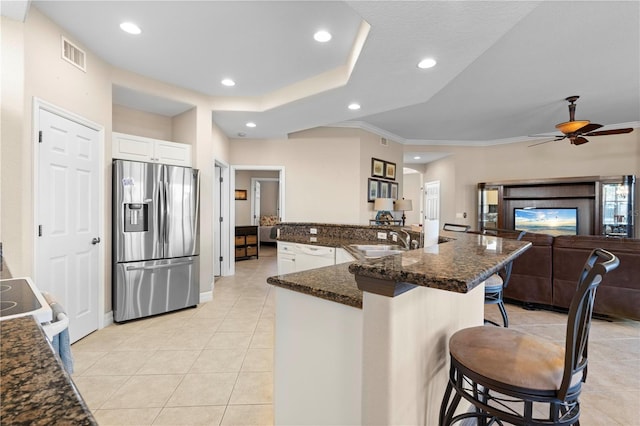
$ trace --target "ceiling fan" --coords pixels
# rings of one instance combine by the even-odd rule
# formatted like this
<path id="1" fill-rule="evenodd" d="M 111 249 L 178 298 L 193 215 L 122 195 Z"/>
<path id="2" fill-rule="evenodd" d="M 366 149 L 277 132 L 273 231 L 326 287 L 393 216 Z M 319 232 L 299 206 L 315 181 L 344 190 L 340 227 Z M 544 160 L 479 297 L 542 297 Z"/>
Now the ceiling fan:
<path id="1" fill-rule="evenodd" d="M 584 136 L 598 136 L 620 134 L 633 132 L 633 128 L 625 128 L 599 131 L 595 131 L 604 125 L 592 123 L 588 120 L 575 120 L 575 111 L 576 107 L 575 103 L 580 96 L 570 96 L 565 99 L 569 104 L 569 113 L 570 117 L 569 121 L 557 124 L 555 127 L 564 134 L 555 138 L 537 143 L 529 146 L 534 146 L 549 142 L 562 140 L 568 138 L 573 145 L 580 145 L 589 141 Z"/>

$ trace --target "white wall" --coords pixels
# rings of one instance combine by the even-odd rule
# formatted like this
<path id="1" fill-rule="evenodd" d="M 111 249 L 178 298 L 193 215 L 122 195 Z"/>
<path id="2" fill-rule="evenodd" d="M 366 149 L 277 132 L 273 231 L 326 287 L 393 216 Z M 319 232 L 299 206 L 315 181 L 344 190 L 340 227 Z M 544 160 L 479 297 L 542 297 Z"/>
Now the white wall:
<path id="1" fill-rule="evenodd" d="M 261 165 L 284 166 L 286 173 L 286 222 L 312 222 L 350 224 L 367 224 L 374 215 L 372 204 L 367 202 L 367 178 L 371 176 L 371 158 L 373 157 L 396 163 L 397 167 L 396 181 L 399 185 L 399 193 L 402 194 L 402 145 L 388 140 L 388 146 L 381 145 L 379 136 L 358 129 L 320 128 L 297 133 L 284 140 L 257 140 L 235 139 L 231 145 L 231 162 L 235 165 Z"/>
<path id="2" fill-rule="evenodd" d="M 161 115 L 137 110 L 114 104 L 112 108 L 113 131 L 116 132 L 169 141 L 176 140 L 172 137 L 173 131 L 173 125 L 172 118 Z"/>
<path id="3" fill-rule="evenodd" d="M 347 224 L 359 223 L 360 201 L 357 196 L 360 188 L 358 162 L 360 149 L 358 138 L 300 138 L 284 140 L 248 140 L 234 139 L 231 144 L 231 163 L 235 165 L 254 165 L 285 166 L 285 201 L 286 221 L 291 222 L 325 222 Z"/>
<path id="4" fill-rule="evenodd" d="M 421 224 L 422 222 L 423 199 L 422 195 L 423 191 L 423 175 L 420 173 L 410 173 L 404 174 L 403 181 L 403 191 L 402 195 L 405 199 L 413 201 L 412 202 L 413 211 L 405 211 L 406 220 L 405 222 L 406 226 L 414 224 Z"/>

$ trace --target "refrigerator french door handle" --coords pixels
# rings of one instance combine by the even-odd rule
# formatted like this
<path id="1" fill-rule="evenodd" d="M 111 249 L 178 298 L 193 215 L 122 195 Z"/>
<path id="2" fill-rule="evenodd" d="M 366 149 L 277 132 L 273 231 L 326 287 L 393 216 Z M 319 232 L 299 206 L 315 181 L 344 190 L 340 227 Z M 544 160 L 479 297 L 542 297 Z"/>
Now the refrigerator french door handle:
<path id="1" fill-rule="evenodd" d="M 193 264 L 193 261 L 188 261 L 184 262 L 177 262 L 173 263 L 165 264 L 150 266 L 130 266 L 126 267 L 127 272 L 128 271 L 145 270 L 152 270 L 156 269 L 167 268 L 176 266 L 189 265 Z"/>
<path id="2" fill-rule="evenodd" d="M 157 194 L 158 206 L 158 213 L 157 224 L 158 222 L 157 232 L 161 249 L 162 256 L 165 257 L 166 245 L 165 234 L 164 230 L 166 225 L 166 202 L 164 188 L 164 183 L 161 178 L 158 184 Z"/>
<path id="3" fill-rule="evenodd" d="M 168 236 L 169 220 L 168 216 L 172 214 L 167 207 L 168 200 L 167 185 L 168 185 L 166 177 L 162 184 L 163 196 L 164 200 L 163 204 L 165 208 L 165 212 L 163 216 L 165 220 L 164 226 L 162 231 L 163 241 L 165 245 L 165 256 L 168 249 Z M 169 173 L 165 173 L 165 175 L 167 174 Z"/>

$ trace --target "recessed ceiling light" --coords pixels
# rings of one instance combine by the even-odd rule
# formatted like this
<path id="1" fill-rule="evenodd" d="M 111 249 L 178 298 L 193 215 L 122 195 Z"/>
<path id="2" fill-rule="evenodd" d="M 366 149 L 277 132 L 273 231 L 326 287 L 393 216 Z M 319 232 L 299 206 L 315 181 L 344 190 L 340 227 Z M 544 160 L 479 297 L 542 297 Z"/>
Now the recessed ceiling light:
<path id="1" fill-rule="evenodd" d="M 356 103 L 352 103 L 347 107 L 351 110 L 358 110 L 362 107 L 358 104 Z"/>
<path id="2" fill-rule="evenodd" d="M 233 86 L 235 86 L 235 81 L 231 79 L 227 78 L 226 78 L 221 81 L 221 83 L 222 85 L 230 87 Z"/>
<path id="3" fill-rule="evenodd" d="M 136 35 L 141 34 L 141 29 L 135 24 L 131 22 L 124 22 L 120 24 L 120 28 L 124 31 L 130 34 Z"/>
<path id="4" fill-rule="evenodd" d="M 314 34 L 314 39 L 319 42 L 327 42 L 331 40 L 332 36 L 329 32 L 324 30 L 320 30 Z"/>
<path id="5" fill-rule="evenodd" d="M 418 160 L 422 158 L 419 156 L 414 156 L 413 158 L 414 160 Z"/>
<path id="6" fill-rule="evenodd" d="M 257 125 L 253 122 L 247 122 L 246 125 L 246 127 L 255 128 L 256 126 Z"/>
<path id="7" fill-rule="evenodd" d="M 430 68 L 436 65 L 436 63 L 435 59 L 431 58 L 425 58 L 418 63 L 418 67 L 422 69 L 425 69 Z"/>

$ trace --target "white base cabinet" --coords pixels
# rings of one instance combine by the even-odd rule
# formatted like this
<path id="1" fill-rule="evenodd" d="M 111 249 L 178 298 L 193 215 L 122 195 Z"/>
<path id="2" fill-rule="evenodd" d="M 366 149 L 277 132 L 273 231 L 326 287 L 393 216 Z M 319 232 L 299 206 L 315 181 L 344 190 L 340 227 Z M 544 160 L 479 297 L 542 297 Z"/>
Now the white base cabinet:
<path id="1" fill-rule="evenodd" d="M 112 134 L 112 154 L 113 158 L 145 162 L 151 162 L 188 167 L 192 167 L 191 145 L 137 136 L 114 132 Z"/>
<path id="2" fill-rule="evenodd" d="M 277 262 L 279 275 L 302 271 L 354 261 L 355 260 L 345 249 L 330 247 L 277 241 Z"/>

